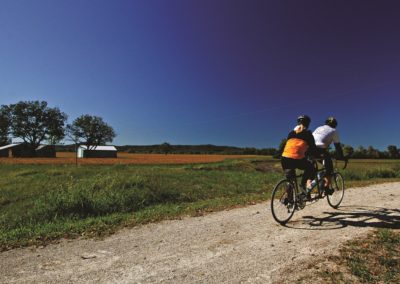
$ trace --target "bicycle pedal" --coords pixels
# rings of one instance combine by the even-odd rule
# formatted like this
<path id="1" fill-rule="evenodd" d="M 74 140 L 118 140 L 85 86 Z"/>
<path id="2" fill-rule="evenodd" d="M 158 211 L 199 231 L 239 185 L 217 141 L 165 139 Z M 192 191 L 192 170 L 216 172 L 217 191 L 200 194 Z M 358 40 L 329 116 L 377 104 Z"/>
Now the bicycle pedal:
<path id="1" fill-rule="evenodd" d="M 302 193 L 301 196 L 302 200 L 305 201 L 310 201 L 311 199 L 311 193 L 309 192 L 307 193 Z"/>
<path id="2" fill-rule="evenodd" d="M 332 195 L 334 193 L 334 189 L 332 188 L 325 188 L 324 191 L 326 195 Z"/>

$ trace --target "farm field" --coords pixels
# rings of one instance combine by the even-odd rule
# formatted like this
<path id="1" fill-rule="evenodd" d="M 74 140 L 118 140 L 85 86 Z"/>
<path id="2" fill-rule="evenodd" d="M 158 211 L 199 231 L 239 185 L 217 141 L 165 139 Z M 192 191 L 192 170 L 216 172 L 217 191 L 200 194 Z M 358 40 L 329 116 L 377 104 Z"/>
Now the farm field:
<path id="1" fill-rule="evenodd" d="M 202 163 L 219 162 L 226 159 L 245 158 L 257 157 L 253 155 L 244 156 L 236 155 L 219 155 L 185 154 L 141 154 L 123 153 L 118 153 L 118 158 L 90 158 L 78 159 L 78 164 L 85 165 L 102 164 L 106 165 L 121 164 L 183 164 Z M 0 158 L 0 164 L 75 164 L 76 162 L 75 153 L 71 152 L 58 152 L 56 158 Z"/>
<path id="2" fill-rule="evenodd" d="M 167 219 L 202 215 L 208 212 L 221 210 L 268 200 L 274 184 L 283 177 L 279 161 L 270 157 L 242 156 L 238 157 L 224 156 L 225 160 L 211 163 L 199 163 L 191 155 L 149 155 L 147 164 L 118 163 L 99 166 L 95 164 L 76 165 L 66 164 L 0 164 L 0 249 L 5 250 L 13 247 L 44 243 L 64 237 L 89 236 L 100 236 L 114 231 L 123 226 L 130 226 Z M 351 160 L 347 170 L 343 171 L 347 187 L 400 180 L 400 160 Z M 172 158 L 176 156 L 187 156 L 192 157 L 192 163 L 173 163 L 163 164 L 159 162 L 154 163 L 156 157 Z M 205 155 L 210 161 L 212 155 Z M 151 157 L 154 164 L 150 164 Z"/>

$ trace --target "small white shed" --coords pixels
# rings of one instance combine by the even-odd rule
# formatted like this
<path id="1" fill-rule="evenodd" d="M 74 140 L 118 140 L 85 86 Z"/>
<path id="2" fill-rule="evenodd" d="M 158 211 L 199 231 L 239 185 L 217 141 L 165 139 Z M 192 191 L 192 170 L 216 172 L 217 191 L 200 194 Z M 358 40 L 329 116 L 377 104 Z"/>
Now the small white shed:
<path id="1" fill-rule="evenodd" d="M 117 150 L 115 146 L 97 146 L 91 147 L 93 146 L 80 145 L 78 148 L 78 158 L 117 158 Z"/>

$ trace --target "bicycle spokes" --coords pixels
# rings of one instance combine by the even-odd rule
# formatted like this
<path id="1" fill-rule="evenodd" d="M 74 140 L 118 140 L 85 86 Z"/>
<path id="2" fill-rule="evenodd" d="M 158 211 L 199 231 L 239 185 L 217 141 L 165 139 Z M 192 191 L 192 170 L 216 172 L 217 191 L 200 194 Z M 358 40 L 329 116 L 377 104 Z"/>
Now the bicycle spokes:
<path id="1" fill-rule="evenodd" d="M 344 195 L 344 181 L 343 176 L 339 173 L 335 173 L 332 178 L 332 184 L 333 192 L 332 194 L 327 196 L 328 204 L 335 209 L 338 208 L 343 199 Z"/>
<path id="2" fill-rule="evenodd" d="M 296 201 L 295 188 L 291 182 L 287 180 L 281 180 L 276 186 L 272 194 L 271 203 L 271 207 L 272 213 L 276 221 L 282 224 L 287 222 L 292 216 L 295 210 L 296 206 L 295 207 Z"/>

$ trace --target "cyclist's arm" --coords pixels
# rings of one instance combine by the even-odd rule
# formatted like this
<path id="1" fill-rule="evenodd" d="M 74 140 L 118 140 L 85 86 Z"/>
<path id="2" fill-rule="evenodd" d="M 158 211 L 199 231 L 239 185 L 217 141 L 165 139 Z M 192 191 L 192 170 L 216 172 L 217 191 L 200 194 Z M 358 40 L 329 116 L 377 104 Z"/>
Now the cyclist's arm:
<path id="1" fill-rule="evenodd" d="M 317 156 L 317 147 L 315 143 L 315 139 L 311 132 L 310 131 L 310 135 L 308 137 L 307 142 L 309 146 L 308 152 L 308 156 L 312 158 Z"/>
<path id="2" fill-rule="evenodd" d="M 337 156 L 337 158 L 341 160 L 345 159 L 344 155 L 343 154 L 343 150 L 341 144 L 342 143 L 334 143 L 335 148 Z"/>
<path id="3" fill-rule="evenodd" d="M 343 150 L 340 141 L 339 135 L 337 131 L 334 131 L 332 139 L 333 141 L 336 152 L 336 155 L 338 159 L 343 160 L 345 159 L 343 152 Z"/>

